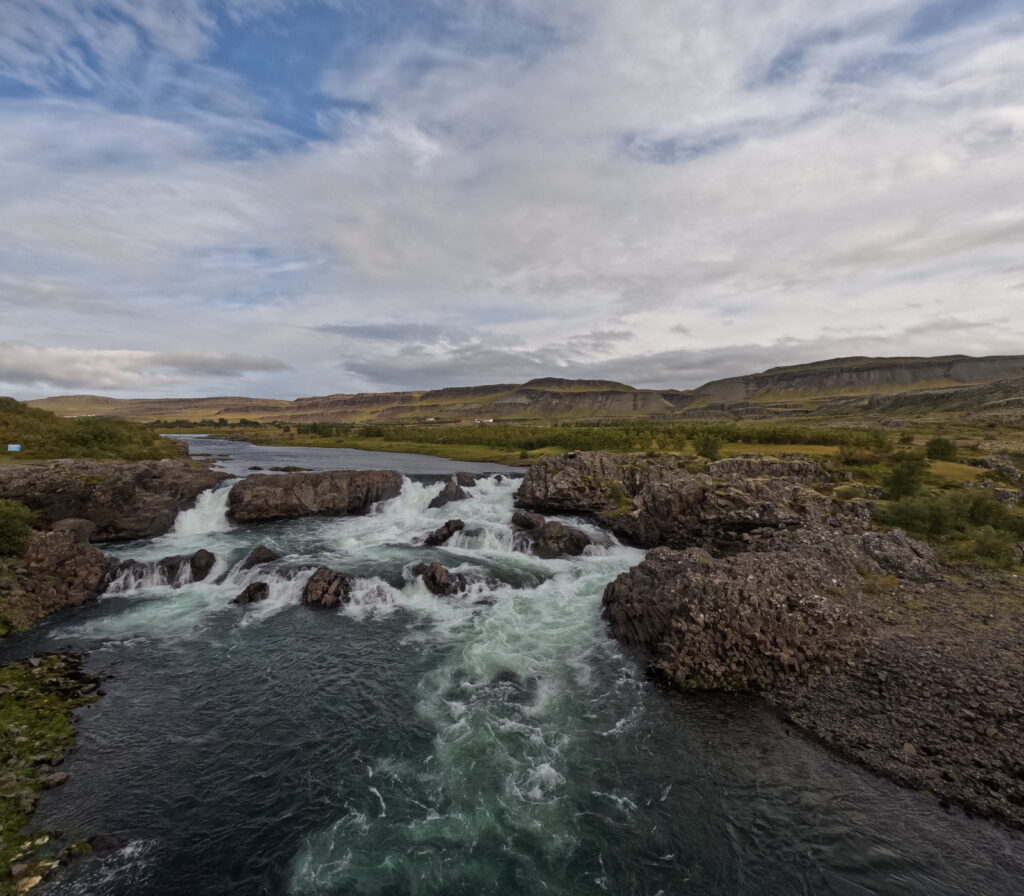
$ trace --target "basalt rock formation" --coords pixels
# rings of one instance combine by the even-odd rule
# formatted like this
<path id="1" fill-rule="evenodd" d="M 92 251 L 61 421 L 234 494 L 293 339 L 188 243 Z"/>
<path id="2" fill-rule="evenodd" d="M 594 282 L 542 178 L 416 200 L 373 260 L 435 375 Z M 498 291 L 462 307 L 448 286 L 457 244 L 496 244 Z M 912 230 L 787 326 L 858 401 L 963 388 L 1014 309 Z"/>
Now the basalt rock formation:
<path id="1" fill-rule="evenodd" d="M 428 547 L 435 547 L 446 543 L 453 535 L 465 529 L 465 522 L 459 519 L 451 519 L 426 536 L 424 540 L 424 545 Z"/>
<path id="2" fill-rule="evenodd" d="M 810 487 L 811 483 L 829 479 L 829 475 L 815 462 L 751 456 L 710 463 L 704 473 L 690 473 L 676 457 L 579 453 L 540 459 L 529 468 L 516 499 L 517 506 L 533 511 L 593 516 L 626 542 L 643 547 L 669 546 L 682 549 L 693 546 L 714 548 L 745 543 L 752 532 L 867 523 L 868 507 L 862 503 L 833 500 Z"/>
<path id="3" fill-rule="evenodd" d="M 8 562 L 12 565 L 0 581 L 0 635 L 6 628 L 19 629 L 29 627 L 52 613 L 82 604 L 101 593 L 117 564 L 117 560 L 87 543 L 82 543 L 75 534 L 65 531 L 33 532 L 23 557 Z"/>
<path id="4" fill-rule="evenodd" d="M 20 464 L 0 467 L 0 497 L 18 500 L 36 512 L 38 526 L 48 527 L 69 517 L 87 520 L 96 525 L 90 537 L 93 541 L 151 537 L 163 534 L 171 529 L 179 512 L 192 506 L 201 493 L 227 478 L 226 474 L 194 466 L 189 461 L 168 459 L 160 461 L 132 462 L 59 461 L 42 464 Z"/>
<path id="5" fill-rule="evenodd" d="M 554 520 L 547 520 L 540 514 L 518 511 L 513 514 L 512 525 L 526 534 L 530 542 L 534 554 L 544 559 L 551 559 L 561 556 L 578 556 L 592 543 L 590 538 L 581 530 Z"/>
<path id="6" fill-rule="evenodd" d="M 230 602 L 242 605 L 263 601 L 269 597 L 269 586 L 266 582 L 259 581 L 251 583 Z"/>
<path id="7" fill-rule="evenodd" d="M 455 479 L 448 480 L 439 493 L 432 499 L 428 505 L 429 508 L 439 508 L 451 502 L 465 499 L 468 495 Z"/>
<path id="8" fill-rule="evenodd" d="M 330 609 L 336 608 L 344 603 L 348 603 L 351 599 L 353 583 L 350 577 L 326 567 L 319 567 L 309 579 L 303 591 L 302 598 L 302 603 L 319 608 Z"/>
<path id="9" fill-rule="evenodd" d="M 665 460 L 595 455 L 554 459 L 527 477 L 521 503 L 606 518 L 611 501 L 621 501 L 619 531 L 649 544 L 664 537 L 669 545 L 653 548 L 642 563 L 617 578 L 605 590 L 602 610 L 614 637 L 645 655 L 651 673 L 682 690 L 750 691 L 759 694 L 786 719 L 848 757 L 876 771 L 976 812 L 1024 828 L 1024 669 L 1019 662 L 1024 621 L 1019 580 L 992 572 L 980 583 L 944 574 L 931 549 L 897 530 L 873 531 L 860 503 L 849 506 L 809 487 L 828 492 L 828 475 L 809 462 L 733 460 L 710 464 L 703 475 L 673 470 Z M 657 519 L 657 509 L 676 518 Z"/>
<path id="10" fill-rule="evenodd" d="M 465 577 L 460 574 L 453 574 L 444 566 L 436 561 L 428 564 L 418 564 L 412 568 L 412 575 L 422 577 L 425 585 L 434 594 L 445 596 L 449 596 L 464 590 L 466 586 Z"/>
<path id="11" fill-rule="evenodd" d="M 289 519 L 317 515 L 355 515 L 367 513 L 374 504 L 397 496 L 401 492 L 402 478 L 396 471 L 372 470 L 368 471 L 338 471 L 252 476 L 232 486 L 228 501 L 228 515 L 233 521 L 243 523 Z"/>
<path id="12" fill-rule="evenodd" d="M 240 569 L 247 570 L 255 566 L 273 562 L 281 558 L 283 556 L 262 544 L 258 544 L 250 553 L 242 563 Z"/>
<path id="13" fill-rule="evenodd" d="M 937 570 L 931 549 L 906 537 L 902 532 L 844 532 L 808 529 L 796 532 L 776 533 L 757 543 L 752 550 L 715 557 L 699 547 L 680 551 L 661 547 L 650 552 L 642 563 L 619 577 L 606 588 L 602 608 L 614 636 L 624 643 L 646 650 L 652 670 L 682 689 L 731 690 L 766 690 L 782 678 L 807 672 L 810 666 L 836 664 L 857 641 L 861 627 L 856 610 L 858 590 L 866 577 L 892 576 L 912 580 L 935 579 Z"/>

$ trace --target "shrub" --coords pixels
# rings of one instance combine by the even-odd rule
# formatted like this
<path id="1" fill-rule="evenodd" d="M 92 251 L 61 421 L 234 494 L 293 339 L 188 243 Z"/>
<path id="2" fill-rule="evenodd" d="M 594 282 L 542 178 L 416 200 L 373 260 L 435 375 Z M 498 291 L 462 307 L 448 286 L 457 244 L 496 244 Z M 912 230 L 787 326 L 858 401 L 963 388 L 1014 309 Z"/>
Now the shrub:
<path id="1" fill-rule="evenodd" d="M 925 448 L 927 458 L 934 460 L 955 461 L 958 453 L 956 445 L 951 440 L 941 437 L 936 437 L 929 440 L 926 444 Z"/>
<path id="2" fill-rule="evenodd" d="M 898 441 L 900 445 L 908 446 L 914 444 L 914 437 L 913 433 L 902 433 Z"/>
<path id="3" fill-rule="evenodd" d="M 714 434 L 710 432 L 706 432 L 697 435 L 694 440 L 694 447 L 697 454 L 709 460 L 716 460 L 719 456 L 721 445 L 721 440 Z"/>
<path id="4" fill-rule="evenodd" d="M 0 556 L 19 556 L 24 552 L 32 531 L 33 512 L 19 502 L 0 498 Z"/>
<path id="5" fill-rule="evenodd" d="M 886 478 L 885 486 L 890 498 L 897 500 L 913 496 L 919 492 L 923 484 L 927 467 L 925 459 L 921 457 L 908 455 L 897 461 Z"/>
<path id="6" fill-rule="evenodd" d="M 973 553 L 979 558 L 1005 568 L 1012 567 L 1016 561 L 1016 546 L 1014 538 L 1010 533 L 998 530 L 989 525 L 980 527 L 974 536 Z"/>
<path id="7" fill-rule="evenodd" d="M 876 452 L 866 447 L 854 446 L 841 446 L 837 455 L 839 462 L 844 465 L 853 466 L 864 466 L 878 463 L 881 459 L 880 455 Z"/>

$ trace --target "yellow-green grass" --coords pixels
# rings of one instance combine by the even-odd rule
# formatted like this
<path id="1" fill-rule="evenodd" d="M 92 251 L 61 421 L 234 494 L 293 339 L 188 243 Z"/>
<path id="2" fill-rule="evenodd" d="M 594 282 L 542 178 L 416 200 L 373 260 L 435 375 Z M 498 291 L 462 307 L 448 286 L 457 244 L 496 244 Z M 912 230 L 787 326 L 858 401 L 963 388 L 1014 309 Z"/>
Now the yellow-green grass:
<path id="1" fill-rule="evenodd" d="M 775 444 L 727 443 L 721 446 L 719 454 L 723 457 L 729 457 L 741 454 L 800 454 L 818 456 L 835 456 L 839 450 L 838 446 L 791 444 Z"/>
<path id="2" fill-rule="evenodd" d="M 958 483 L 974 482 L 986 472 L 981 468 L 959 463 L 947 461 L 934 460 L 929 462 L 929 473 L 946 481 Z"/>
<path id="3" fill-rule="evenodd" d="M 514 466 L 526 466 L 534 459 L 543 455 L 564 453 L 562 448 L 548 447 L 528 452 L 524 458 L 519 451 L 510 451 L 482 445 L 464 444 L 447 444 L 395 441 L 369 438 L 326 438 L 304 437 L 300 440 L 262 439 L 257 438 L 253 441 L 258 444 L 272 446 L 293 447 L 300 444 L 307 447 L 327 447 L 398 453 L 408 453 L 429 455 L 470 462 L 491 463 Z"/>

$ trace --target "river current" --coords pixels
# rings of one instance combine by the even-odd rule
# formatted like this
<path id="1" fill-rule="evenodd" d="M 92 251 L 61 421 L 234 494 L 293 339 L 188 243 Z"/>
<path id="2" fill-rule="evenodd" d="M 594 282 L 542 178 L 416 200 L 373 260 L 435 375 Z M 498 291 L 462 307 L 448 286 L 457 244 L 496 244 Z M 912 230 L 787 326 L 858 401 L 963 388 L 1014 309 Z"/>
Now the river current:
<path id="1" fill-rule="evenodd" d="M 219 560 L 207 581 L 174 587 L 154 576 L 116 586 L 97 602 L 63 615 L 4 645 L 4 659 L 62 646 L 88 651 L 88 669 L 107 676 L 102 700 L 80 712 L 79 747 L 64 763 L 71 781 L 44 795 L 33 824 L 78 835 L 111 834 L 119 847 L 86 859 L 40 891 L 52 894 L 218 894 L 695 894 L 1007 894 L 1023 892 L 1024 841 L 994 826 L 942 811 L 936 802 L 853 767 L 799 736 L 749 699 L 680 696 L 646 681 L 640 664 L 608 638 L 599 613 L 602 589 L 643 555 L 576 519 L 599 542 L 580 558 L 541 560 L 519 550 L 509 524 L 517 480 L 493 475 L 478 482 L 465 501 L 429 510 L 438 481 L 406 479 L 401 495 L 364 516 L 233 527 L 224 516 L 229 483 L 205 494 L 165 537 L 109 547 L 120 556 L 148 560 L 207 547 Z M 337 611 L 313 610 L 298 603 L 310 564 L 324 564 L 359 577 L 354 600 Z M 469 578 L 469 594 L 436 597 L 408 572 L 413 563 L 436 559 Z M 465 519 L 467 529 L 442 548 L 426 549 L 416 542 L 449 517 Z M 240 572 L 239 562 L 260 542 L 286 556 L 271 566 Z M 254 579 L 271 584 L 267 601 L 241 608 L 230 600 Z"/>

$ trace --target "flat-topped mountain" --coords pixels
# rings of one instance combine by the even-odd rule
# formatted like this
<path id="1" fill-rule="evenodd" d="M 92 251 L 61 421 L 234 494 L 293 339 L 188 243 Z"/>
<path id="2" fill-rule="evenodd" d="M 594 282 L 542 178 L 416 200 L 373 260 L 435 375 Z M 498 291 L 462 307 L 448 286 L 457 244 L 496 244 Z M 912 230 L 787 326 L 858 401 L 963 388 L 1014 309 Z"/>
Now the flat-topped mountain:
<path id="1" fill-rule="evenodd" d="M 91 395 L 58 396 L 28 403 L 64 416 L 108 416 L 141 420 L 198 421 L 213 419 L 300 422 L 432 422 L 651 417 L 714 418 L 792 416 L 890 412 L 967 411 L 1016 417 L 1024 416 L 1024 356 L 952 357 L 845 358 L 772 368 L 763 372 L 713 381 L 693 390 L 640 389 L 614 381 L 592 379 L 580 380 L 545 377 L 523 383 L 449 387 L 438 390 L 325 395 L 286 400 L 239 397 L 144 399 L 120 399 Z"/>

